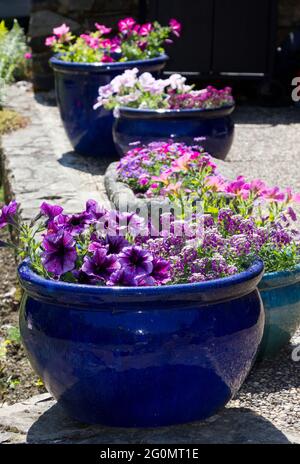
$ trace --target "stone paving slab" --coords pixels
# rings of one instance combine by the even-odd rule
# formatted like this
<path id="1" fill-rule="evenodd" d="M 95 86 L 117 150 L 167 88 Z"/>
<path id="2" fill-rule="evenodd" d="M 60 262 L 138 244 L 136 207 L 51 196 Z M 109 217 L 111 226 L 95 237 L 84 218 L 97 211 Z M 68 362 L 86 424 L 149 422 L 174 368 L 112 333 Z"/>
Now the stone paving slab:
<path id="1" fill-rule="evenodd" d="M 152 429 L 130 429 L 83 425 L 69 418 L 48 394 L 43 394 L 12 406 L 0 408 L 0 443 L 5 444 L 15 443 L 50 444 L 140 444 L 211 444 L 222 443 L 231 444 L 235 443 L 242 444 L 300 444 L 300 435 L 280 430 L 271 422 L 253 413 L 250 409 L 236 408 L 226 408 L 218 414 L 205 421 L 175 426 Z"/>
<path id="2" fill-rule="evenodd" d="M 2 137 L 2 163 L 4 170 L 5 190 L 23 206 L 22 216 L 25 220 L 33 217 L 36 213 L 41 202 L 45 200 L 59 202 L 70 213 L 82 210 L 87 199 L 93 198 L 102 204 L 108 206 L 108 202 L 105 192 L 103 181 L 106 164 L 96 163 L 94 159 L 85 158 L 74 153 L 65 133 L 56 108 L 46 99 L 35 99 L 30 86 L 24 83 L 20 83 L 8 89 L 8 98 L 9 106 L 30 118 L 30 124 L 25 128 Z"/>

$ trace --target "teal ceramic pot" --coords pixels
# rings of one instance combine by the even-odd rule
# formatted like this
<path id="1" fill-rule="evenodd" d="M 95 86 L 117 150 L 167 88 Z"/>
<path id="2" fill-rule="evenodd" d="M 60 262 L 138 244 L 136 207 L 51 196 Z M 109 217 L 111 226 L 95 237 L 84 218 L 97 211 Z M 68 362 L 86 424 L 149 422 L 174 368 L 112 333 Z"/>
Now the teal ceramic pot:
<path id="1" fill-rule="evenodd" d="M 258 357 L 259 360 L 275 356 L 290 340 L 300 325 L 300 264 L 294 271 L 284 271 L 265 274 L 259 285 L 260 292 L 264 306 L 266 319 L 264 333 Z"/>

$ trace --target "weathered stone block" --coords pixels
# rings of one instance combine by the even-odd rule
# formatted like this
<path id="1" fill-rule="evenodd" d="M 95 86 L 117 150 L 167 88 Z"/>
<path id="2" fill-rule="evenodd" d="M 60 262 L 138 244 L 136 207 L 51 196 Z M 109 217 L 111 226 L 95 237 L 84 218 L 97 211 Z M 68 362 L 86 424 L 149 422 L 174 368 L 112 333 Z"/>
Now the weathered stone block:
<path id="1" fill-rule="evenodd" d="M 31 38 L 44 37 L 51 35 L 53 28 L 62 24 L 62 23 L 66 23 L 70 27 L 72 31 L 76 33 L 80 29 L 80 25 L 76 22 L 68 18 L 61 15 L 55 13 L 49 10 L 45 10 L 43 11 L 39 11 L 32 13 L 30 20 L 28 36 Z"/>

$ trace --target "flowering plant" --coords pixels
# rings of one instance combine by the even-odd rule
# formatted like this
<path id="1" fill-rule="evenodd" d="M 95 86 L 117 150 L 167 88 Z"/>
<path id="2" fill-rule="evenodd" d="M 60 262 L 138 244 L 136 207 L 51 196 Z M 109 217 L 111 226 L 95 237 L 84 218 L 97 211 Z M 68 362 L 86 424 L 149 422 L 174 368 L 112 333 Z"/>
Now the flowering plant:
<path id="1" fill-rule="evenodd" d="M 85 63 L 141 60 L 155 57 L 164 52 L 164 43 L 172 43 L 171 34 L 180 37 L 181 25 L 177 20 L 171 19 L 168 26 L 162 26 L 157 22 L 142 24 L 137 24 L 134 19 L 129 17 L 119 21 L 118 26 L 119 33 L 115 36 L 111 37 L 112 29 L 97 23 L 95 25 L 97 31 L 82 34 L 78 37 L 74 36 L 71 32 L 69 27 L 65 24 L 53 29 L 53 35 L 46 38 L 45 44 L 55 52 L 61 54 L 60 58 L 64 61 Z"/>
<path id="2" fill-rule="evenodd" d="M 246 230 L 230 223 L 237 220 L 242 224 L 247 220 L 256 234 L 265 239 L 255 245 L 255 253 L 263 259 L 268 272 L 293 268 L 299 261 L 299 232 L 293 227 L 293 223 L 298 219 L 293 208 L 293 203 L 300 203 L 300 194 L 294 194 L 289 187 L 284 192 L 277 187 L 269 187 L 259 178 L 248 183 L 243 176 L 239 176 L 233 181 L 227 179 L 219 173 L 216 165 L 208 153 L 198 146 L 189 147 L 184 144 L 163 142 L 156 142 L 145 146 L 136 146 L 125 155 L 118 164 L 119 180 L 126 183 L 140 196 L 145 196 L 149 198 L 156 196 L 167 196 L 171 202 L 183 204 L 188 196 L 190 201 L 201 200 L 204 213 L 208 214 L 219 224 L 220 215 L 223 211 L 227 211 L 229 230 L 236 234 L 242 234 L 239 240 L 245 239 Z M 253 237 L 252 244 L 250 238 L 248 246 L 252 251 L 255 241 Z"/>
<path id="3" fill-rule="evenodd" d="M 99 88 L 99 95 L 94 110 L 103 105 L 107 109 L 113 109 L 118 110 L 119 107 L 126 106 L 135 108 L 154 109 L 188 109 L 192 108 L 205 109 L 212 109 L 235 104 L 231 92 L 231 88 L 227 87 L 222 90 L 218 90 L 211 86 L 201 90 L 194 90 L 194 86 L 186 85 L 186 78 L 179 74 L 172 74 L 168 79 L 155 79 L 148 71 L 138 76 L 138 68 L 127 70 L 121 75 L 117 76 L 108 84 Z"/>
<path id="4" fill-rule="evenodd" d="M 199 234 L 199 219 L 195 215 L 185 221 L 179 221 L 170 214 L 166 214 L 170 227 L 155 230 L 152 225 L 147 225 L 141 217 L 133 213 L 120 213 L 103 209 L 94 200 L 89 200 L 83 212 L 71 215 L 64 214 L 60 206 L 43 203 L 37 216 L 30 225 L 17 223 L 16 217 L 18 204 L 14 201 L 2 208 L 0 219 L 0 228 L 10 225 L 19 229 L 20 238 L 19 255 L 23 258 L 29 258 L 33 270 L 45 278 L 67 282 L 104 286 L 147 286 L 193 282 L 223 277 L 244 270 L 254 258 L 255 246 L 263 241 L 264 237 L 262 233 L 258 233 L 253 222 L 232 216 L 232 212 L 221 211 L 217 221 L 211 216 L 205 216 L 206 230 L 203 241 Z M 236 237 L 239 230 L 245 231 L 245 237 Z M 1 241 L 0 246 L 13 246 L 12 244 Z M 257 235 L 256 243 L 252 238 Z"/>

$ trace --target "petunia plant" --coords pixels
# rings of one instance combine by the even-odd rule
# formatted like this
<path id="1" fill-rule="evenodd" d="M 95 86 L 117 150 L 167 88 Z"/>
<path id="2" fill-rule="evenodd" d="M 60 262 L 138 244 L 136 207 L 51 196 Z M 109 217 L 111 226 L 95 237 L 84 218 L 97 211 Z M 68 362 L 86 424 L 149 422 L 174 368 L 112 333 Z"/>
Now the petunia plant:
<path id="1" fill-rule="evenodd" d="M 142 60 L 156 57 L 164 52 L 164 45 L 172 42 L 171 36 L 179 37 L 181 32 L 181 24 L 175 19 L 171 19 L 168 26 L 162 26 L 156 21 L 152 23 L 138 24 L 133 18 L 129 17 L 119 21 L 118 26 L 118 35 L 112 35 L 112 29 L 101 24 L 95 22 L 95 31 L 82 34 L 77 37 L 73 35 L 68 26 L 64 24 L 53 29 L 53 35 L 46 38 L 45 44 L 55 52 L 60 54 L 60 59 L 70 62 L 87 63 L 95 63 L 99 62 L 106 63 L 117 61 L 122 61 Z"/>
<path id="2" fill-rule="evenodd" d="M 142 109 L 214 109 L 226 106 L 232 106 L 234 103 L 230 87 L 219 90 L 209 85 L 206 89 L 195 90 L 193 85 L 187 85 L 185 77 L 179 74 L 173 74 L 165 79 L 156 79 L 148 72 L 138 75 L 139 71 L 137 67 L 131 70 L 127 70 L 122 74 L 116 77 L 108 84 L 99 88 L 99 94 L 94 109 L 102 106 L 109 110 L 115 109 L 115 115 L 118 115 L 118 109 L 123 106 Z"/>
<path id="3" fill-rule="evenodd" d="M 258 226 L 253 217 L 246 218 L 227 207 L 219 210 L 217 215 L 207 214 L 193 214 L 187 218 L 178 218 L 171 212 L 163 214 L 157 228 L 136 213 L 130 213 L 106 210 L 94 201 L 89 200 L 84 211 L 76 214 L 66 214 L 60 206 L 42 203 L 40 211 L 31 224 L 20 224 L 17 220 L 18 204 L 14 201 L 3 207 L 0 217 L 0 228 L 10 225 L 18 230 L 20 241 L 17 250 L 22 259 L 28 259 L 33 270 L 44 278 L 71 283 L 101 286 L 153 286 L 192 283 L 221 278 L 235 274 L 244 270 L 259 256 L 264 260 L 267 271 L 290 269 L 299 263 L 299 234 L 278 220 Z M 14 245 L 1 241 L 0 246 L 12 246 Z"/>

